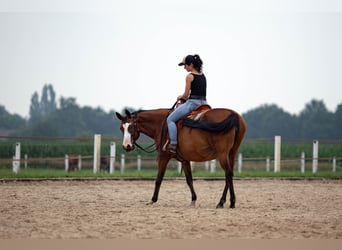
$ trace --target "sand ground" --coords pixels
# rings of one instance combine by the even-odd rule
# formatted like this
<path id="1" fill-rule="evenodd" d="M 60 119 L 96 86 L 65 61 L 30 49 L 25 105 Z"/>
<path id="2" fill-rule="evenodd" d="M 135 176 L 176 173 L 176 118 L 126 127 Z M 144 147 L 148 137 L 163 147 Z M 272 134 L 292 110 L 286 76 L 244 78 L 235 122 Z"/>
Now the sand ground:
<path id="1" fill-rule="evenodd" d="M 158 203 L 146 206 L 152 195 L 154 187 L 154 181 L 105 180 L 101 181 L 56 181 L 0 182 L 0 239 L 146 239 L 294 239 L 342 239 L 342 180 L 282 180 L 258 179 L 256 180 L 235 180 L 235 189 L 237 200 L 235 209 L 230 209 L 227 203 L 224 209 L 215 209 L 224 188 L 224 181 L 195 180 L 194 184 L 198 199 L 195 207 L 190 206 L 190 192 L 184 180 L 165 180 L 162 185 Z"/>

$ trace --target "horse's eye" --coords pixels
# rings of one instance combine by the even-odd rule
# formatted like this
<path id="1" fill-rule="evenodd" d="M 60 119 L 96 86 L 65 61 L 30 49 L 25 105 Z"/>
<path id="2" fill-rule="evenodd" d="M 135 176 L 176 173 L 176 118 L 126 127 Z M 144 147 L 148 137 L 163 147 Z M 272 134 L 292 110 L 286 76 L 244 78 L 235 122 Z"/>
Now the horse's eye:
<path id="1" fill-rule="evenodd" d="M 131 124 L 128 128 L 128 132 L 132 134 L 134 131 L 133 130 L 133 126 Z"/>

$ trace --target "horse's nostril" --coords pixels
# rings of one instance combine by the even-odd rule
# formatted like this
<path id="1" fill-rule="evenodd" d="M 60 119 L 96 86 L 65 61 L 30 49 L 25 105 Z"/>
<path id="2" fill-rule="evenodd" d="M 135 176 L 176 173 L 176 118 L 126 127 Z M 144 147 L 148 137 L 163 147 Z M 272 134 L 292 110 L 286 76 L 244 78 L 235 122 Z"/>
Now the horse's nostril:
<path id="1" fill-rule="evenodd" d="M 134 149 L 133 146 L 129 145 L 125 146 L 122 147 L 128 152 L 133 150 Z"/>

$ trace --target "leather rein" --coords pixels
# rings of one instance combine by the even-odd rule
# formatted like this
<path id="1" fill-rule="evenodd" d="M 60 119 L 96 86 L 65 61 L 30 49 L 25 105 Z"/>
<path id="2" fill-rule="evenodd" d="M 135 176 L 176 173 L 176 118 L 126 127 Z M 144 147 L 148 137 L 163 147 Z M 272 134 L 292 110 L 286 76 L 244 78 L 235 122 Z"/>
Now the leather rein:
<path id="1" fill-rule="evenodd" d="M 158 150 L 156 146 L 154 149 L 150 150 L 149 149 L 156 145 L 155 141 L 154 143 L 150 145 L 145 148 L 144 148 L 137 143 L 135 138 L 133 137 L 134 142 L 132 143 L 136 146 L 143 151 L 147 153 L 152 153 Z M 133 123 L 133 133 L 134 135 L 136 131 L 139 132 L 139 130 L 137 126 L 137 112 L 133 112 L 135 113 L 132 113 Z M 168 116 L 176 106 L 178 103 L 178 99 L 173 105 L 170 110 L 170 111 L 167 115 L 165 119 L 165 121 Z"/>
<path id="2" fill-rule="evenodd" d="M 156 151 L 158 149 L 156 148 L 155 148 L 151 150 L 148 150 L 151 148 L 156 145 L 154 144 L 156 143 L 154 143 L 150 145 L 145 148 L 144 148 L 137 143 L 135 138 L 133 135 L 133 144 L 143 151 L 147 153 L 152 153 Z M 137 117 L 136 112 L 134 112 L 133 114 L 132 112 L 133 124 L 133 134 L 134 136 L 136 131 L 137 132 L 139 133 L 139 130 L 137 126 L 137 119 L 136 121 Z"/>

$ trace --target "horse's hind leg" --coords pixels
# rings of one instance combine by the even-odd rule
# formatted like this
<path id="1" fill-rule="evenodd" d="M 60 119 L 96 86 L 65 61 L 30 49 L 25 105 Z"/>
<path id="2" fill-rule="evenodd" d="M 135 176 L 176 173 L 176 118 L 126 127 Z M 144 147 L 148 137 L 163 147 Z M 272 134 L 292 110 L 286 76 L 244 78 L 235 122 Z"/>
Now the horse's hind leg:
<path id="1" fill-rule="evenodd" d="M 224 159 L 220 160 L 221 167 L 224 169 L 225 173 L 225 185 L 223 193 L 221 198 L 219 202 L 216 207 L 217 208 L 223 208 L 226 201 L 226 198 L 228 190 L 229 188 L 230 196 L 230 208 L 235 208 L 235 194 L 233 184 L 233 171 L 230 167 L 227 157 L 224 157 Z"/>
<path id="2" fill-rule="evenodd" d="M 188 161 L 183 161 L 182 163 L 182 167 L 186 177 L 186 181 L 188 185 L 191 192 L 192 198 L 191 205 L 194 206 L 195 206 L 196 200 L 197 200 L 197 196 L 194 190 L 193 184 L 193 180 L 192 175 L 190 162 Z"/>
<path id="3" fill-rule="evenodd" d="M 233 171 L 230 167 L 227 174 L 226 172 L 226 182 L 228 178 L 229 191 L 230 193 L 230 208 L 235 208 L 235 202 L 236 198 L 235 197 L 235 193 L 233 183 Z"/>

